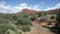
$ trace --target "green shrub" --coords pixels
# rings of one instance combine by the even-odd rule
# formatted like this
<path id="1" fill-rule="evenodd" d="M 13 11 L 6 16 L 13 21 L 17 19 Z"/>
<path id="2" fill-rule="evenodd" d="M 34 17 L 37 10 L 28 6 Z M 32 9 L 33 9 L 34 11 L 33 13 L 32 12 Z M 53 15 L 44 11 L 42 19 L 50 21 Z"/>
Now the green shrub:
<path id="1" fill-rule="evenodd" d="M 41 17 L 41 12 L 40 11 L 38 15 L 40 16 L 37 17 Z"/>
<path id="2" fill-rule="evenodd" d="M 16 19 L 15 14 L 0 14 L 0 19 L 1 21 L 0 22 L 2 22 L 3 21 L 3 24 L 5 22 L 11 21 L 14 20 L 13 17 Z M 2 20 L 1 20 L 2 19 Z"/>
<path id="3" fill-rule="evenodd" d="M 48 20 L 48 18 L 46 17 L 42 17 L 37 21 L 40 22 L 47 22 Z"/>
<path id="4" fill-rule="evenodd" d="M 60 34 L 60 9 L 58 10 L 57 11 L 56 16 L 57 14 L 56 18 L 56 22 L 55 27 L 51 28 L 50 27 L 50 31 L 51 31 L 57 34 Z"/>
<path id="5" fill-rule="evenodd" d="M 30 31 L 30 26 L 28 25 L 23 25 L 21 28 L 22 31 L 25 32 Z"/>
<path id="6" fill-rule="evenodd" d="M 15 20 L 19 17 L 15 15 L 11 18 L 15 21 L 17 21 Z"/>
<path id="7" fill-rule="evenodd" d="M 9 20 L 4 18 L 0 17 L 0 23 L 9 23 Z"/>
<path id="8" fill-rule="evenodd" d="M 50 19 L 54 19 L 56 17 L 52 16 L 51 15 Z"/>
<path id="9" fill-rule="evenodd" d="M 7 24 L 0 24 L 0 34 L 5 34 L 5 32 L 9 29 L 13 30 L 11 31 L 16 31 L 15 27 L 11 25 Z"/>
<path id="10" fill-rule="evenodd" d="M 22 34 L 21 30 L 20 32 L 19 30 L 18 34 Z"/>
<path id="11" fill-rule="evenodd" d="M 9 28 L 5 34 L 17 34 L 15 32 L 10 29 Z"/>
<path id="12" fill-rule="evenodd" d="M 51 25 L 52 23 L 52 21 L 48 21 L 48 25 Z"/>
<path id="13" fill-rule="evenodd" d="M 37 19 L 37 15 L 32 15 L 32 17 L 30 17 L 30 21 L 31 20 L 33 21 Z"/>
<path id="14" fill-rule="evenodd" d="M 26 18 L 30 15 L 28 14 L 18 14 L 18 17 L 22 17 Z"/>
<path id="15" fill-rule="evenodd" d="M 41 32 L 37 33 L 40 34 L 40 33 Z"/>
<path id="16" fill-rule="evenodd" d="M 24 18 L 20 17 L 19 19 L 18 17 L 16 24 L 25 25 L 32 25 L 32 21 L 30 19 L 26 18 Z"/>

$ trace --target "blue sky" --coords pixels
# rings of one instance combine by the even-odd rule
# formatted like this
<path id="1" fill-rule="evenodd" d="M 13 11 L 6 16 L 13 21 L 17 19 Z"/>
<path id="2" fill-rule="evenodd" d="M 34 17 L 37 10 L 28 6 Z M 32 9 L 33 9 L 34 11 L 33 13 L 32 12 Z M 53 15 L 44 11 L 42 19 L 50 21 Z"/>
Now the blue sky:
<path id="1" fill-rule="evenodd" d="M 4 12 L 4 10 L 7 12 L 9 12 L 9 11 L 11 12 L 11 11 L 13 11 L 13 12 L 18 12 L 20 10 L 24 8 L 32 9 L 32 10 L 51 10 L 52 9 L 60 8 L 60 0 L 0 0 L 0 5 L 2 5 L 0 6 L 0 12 Z M 12 8 L 15 8 L 12 10 Z M 1 6 L 3 6 L 3 8 Z M 5 6 L 6 8 L 4 8 Z M 8 10 L 6 10 L 8 8 Z M 3 10 L 3 9 L 5 9 Z M 3 5 L 4 5 L 4 6 Z M 1 8 L 2 8 L 2 9 Z"/>

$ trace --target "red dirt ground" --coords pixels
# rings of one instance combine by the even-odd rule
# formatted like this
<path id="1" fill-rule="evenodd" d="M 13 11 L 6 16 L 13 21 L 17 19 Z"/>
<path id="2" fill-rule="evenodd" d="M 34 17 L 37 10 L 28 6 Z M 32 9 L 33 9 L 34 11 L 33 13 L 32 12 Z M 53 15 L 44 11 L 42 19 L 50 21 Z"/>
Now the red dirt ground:
<path id="1" fill-rule="evenodd" d="M 36 27 L 34 28 L 32 28 L 30 32 L 26 32 L 23 34 L 54 34 L 56 33 L 51 33 L 53 32 L 43 30 Z"/>
<path id="2" fill-rule="evenodd" d="M 48 31 L 41 29 L 40 29 L 36 27 L 32 27 L 30 32 L 24 32 L 24 34 L 56 34 L 51 32 L 52 31 Z M 38 22 L 34 21 L 32 22 L 33 26 L 38 26 L 47 25 L 44 23 L 41 25 L 38 24 Z"/>

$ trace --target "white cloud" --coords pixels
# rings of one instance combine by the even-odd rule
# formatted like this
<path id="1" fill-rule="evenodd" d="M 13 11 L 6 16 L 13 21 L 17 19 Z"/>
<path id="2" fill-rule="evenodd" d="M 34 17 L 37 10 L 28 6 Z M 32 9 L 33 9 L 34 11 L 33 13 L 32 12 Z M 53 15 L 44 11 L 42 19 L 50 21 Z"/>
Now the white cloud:
<path id="1" fill-rule="evenodd" d="M 25 7 L 29 6 L 25 3 L 23 3 L 19 5 L 21 6 L 19 7 Z"/>
<path id="2" fill-rule="evenodd" d="M 53 7 L 47 7 L 45 10 L 44 8 L 45 11 L 50 10 L 52 10 L 60 8 L 60 3 L 57 4 Z"/>
<path id="3" fill-rule="evenodd" d="M 12 12 L 12 6 L 8 6 L 7 7 L 6 2 L 2 1 L 1 3 L 0 1 L 0 13 L 7 13 L 11 12 L 12 14 L 11 10 Z"/>
<path id="4" fill-rule="evenodd" d="M 0 8 L 4 8 L 5 4 L 6 3 L 2 1 L 1 3 L 0 1 Z"/>
<path id="5" fill-rule="evenodd" d="M 24 8 L 28 6 L 24 3 L 22 4 L 21 4 L 18 6 L 13 7 L 11 6 L 6 5 L 6 2 L 0 2 L 0 13 L 15 13 Z"/>
<path id="6" fill-rule="evenodd" d="M 54 7 L 56 8 L 60 8 L 60 3 L 59 3 Z"/>
<path id="7" fill-rule="evenodd" d="M 19 12 L 20 11 L 23 9 L 27 8 L 28 9 L 32 9 L 25 3 L 21 3 L 23 4 L 19 4 L 19 6 L 16 6 L 14 7 L 15 11 Z"/>
<path id="8" fill-rule="evenodd" d="M 39 5 L 29 6 L 27 5 L 29 4 L 24 3 L 20 4 L 17 6 L 11 7 L 13 6 L 6 5 L 6 2 L 2 1 L 4 2 L 0 2 L 0 13 L 16 13 L 20 11 L 21 13 L 21 10 L 26 8 L 29 9 L 35 10 L 39 11 L 40 9 L 39 10 Z"/>
<path id="9" fill-rule="evenodd" d="M 34 5 L 32 9 L 38 11 L 40 11 L 41 10 L 39 5 Z"/>
<path id="10" fill-rule="evenodd" d="M 20 4 L 17 6 L 11 7 L 13 6 L 7 5 L 6 6 L 6 2 L 2 1 L 1 3 L 0 1 L 0 13 L 14 13 L 21 12 L 21 10 L 26 8 L 29 9 L 39 11 L 41 11 L 40 6 L 40 5 L 28 6 L 28 4 L 24 3 Z M 48 7 L 45 9 L 43 10 L 50 10 L 58 8 L 60 8 L 60 4 L 59 2 L 56 6 L 52 7 Z"/>

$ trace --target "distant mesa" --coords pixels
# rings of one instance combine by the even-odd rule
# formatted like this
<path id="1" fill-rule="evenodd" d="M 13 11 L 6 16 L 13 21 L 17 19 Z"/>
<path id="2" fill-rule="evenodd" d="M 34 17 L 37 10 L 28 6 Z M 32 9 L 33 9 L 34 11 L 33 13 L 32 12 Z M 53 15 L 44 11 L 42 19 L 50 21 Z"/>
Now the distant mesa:
<path id="1" fill-rule="evenodd" d="M 28 9 L 24 9 L 20 12 L 18 12 L 18 14 L 21 13 L 31 14 L 35 14 L 40 12 L 45 13 L 55 13 L 59 11 L 60 9 L 51 10 L 45 11 L 37 11 Z"/>
<path id="2" fill-rule="evenodd" d="M 38 13 L 40 11 L 36 11 L 28 9 L 24 9 L 20 12 L 17 13 L 21 13 L 32 14 Z"/>

